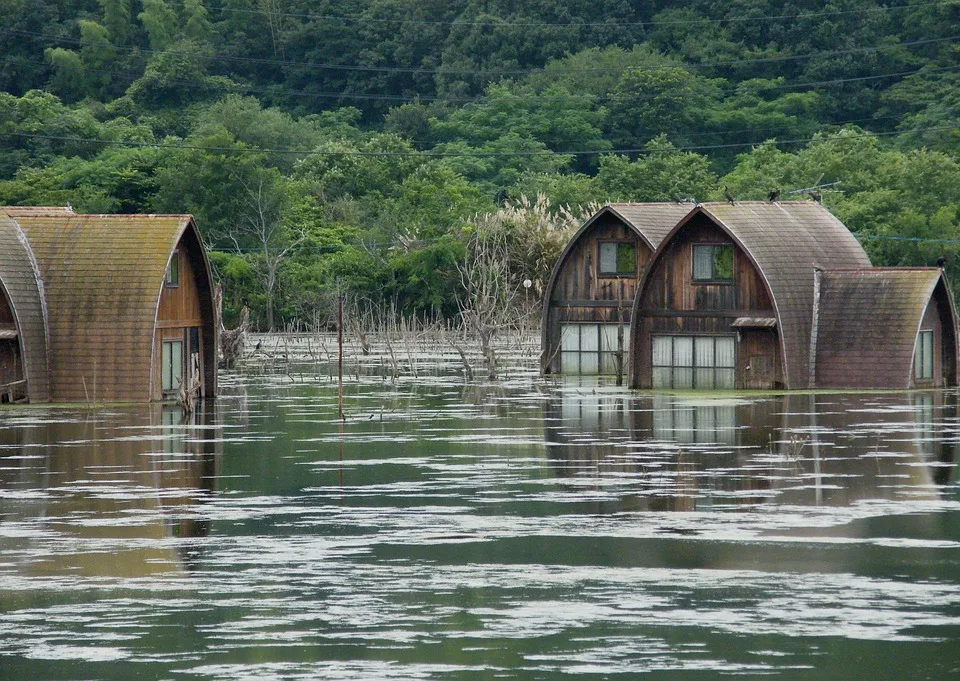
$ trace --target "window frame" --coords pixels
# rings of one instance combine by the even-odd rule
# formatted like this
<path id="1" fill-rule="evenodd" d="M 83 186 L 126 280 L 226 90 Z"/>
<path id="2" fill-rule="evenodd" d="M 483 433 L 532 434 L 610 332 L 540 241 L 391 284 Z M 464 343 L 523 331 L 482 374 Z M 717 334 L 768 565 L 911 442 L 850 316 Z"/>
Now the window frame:
<path id="1" fill-rule="evenodd" d="M 698 334 L 656 333 L 650 335 L 650 356 L 651 386 L 655 385 L 654 376 L 657 369 L 670 371 L 670 387 L 658 387 L 653 389 L 676 390 L 737 390 L 737 375 L 739 347 L 737 335 L 720 333 L 716 334 Z M 727 366 L 718 366 L 716 361 L 717 351 L 717 343 L 718 339 L 730 339 L 733 343 L 732 365 Z M 690 356 L 690 365 L 676 364 L 676 347 L 675 342 L 676 338 L 691 339 Z M 656 364 L 656 340 L 670 338 L 671 364 Z M 698 364 L 698 345 L 707 340 L 711 341 L 711 356 L 714 360 L 710 366 Z M 677 369 L 689 372 L 691 385 L 676 387 Z M 731 387 L 717 387 L 717 378 L 721 372 L 732 372 Z M 704 376 L 708 371 L 712 378 L 711 385 L 704 387 L 700 385 L 699 377 Z"/>
<path id="2" fill-rule="evenodd" d="M 180 253 L 179 248 L 174 250 L 167 267 L 165 275 L 165 281 L 164 283 L 166 288 L 175 288 L 179 287 L 180 261 Z"/>
<path id="3" fill-rule="evenodd" d="M 915 346 L 914 369 L 914 379 L 918 382 L 925 382 L 932 381 L 935 367 L 934 364 L 935 350 L 934 333 L 933 329 L 922 329 L 918 332 Z M 929 352 L 927 352 L 926 344 L 924 341 L 925 337 L 929 339 Z"/>
<path id="4" fill-rule="evenodd" d="M 560 373 L 572 376 L 616 376 L 616 357 L 617 349 L 608 347 L 605 343 L 605 328 L 611 333 L 615 333 L 620 324 L 600 322 L 562 322 L 560 326 L 560 343 L 558 351 Z M 623 324 L 623 339 L 622 372 L 626 374 L 629 361 L 630 333 L 630 324 Z M 576 349 L 570 348 L 564 350 L 564 328 L 576 329 Z M 583 349 L 584 331 L 596 334 L 596 349 Z M 570 367 L 573 361 L 571 355 L 576 355 L 576 371 L 565 371 L 564 366 Z M 584 355 L 590 356 L 586 361 L 588 372 L 584 372 Z M 596 370 L 591 372 L 595 358 Z M 570 358 L 570 363 L 565 362 L 566 358 Z M 612 367 L 613 371 L 604 371 Z"/>
<path id="5" fill-rule="evenodd" d="M 734 285 L 736 278 L 736 251 L 733 243 L 718 243 L 696 242 L 692 244 L 691 253 L 691 280 L 694 285 Z M 713 251 L 724 248 L 730 249 L 731 255 L 731 275 L 729 279 L 723 279 L 715 277 L 716 271 L 715 263 L 716 261 L 716 254 L 712 255 L 710 260 L 711 264 L 711 278 L 706 278 L 700 279 L 696 277 L 696 253 L 699 248 L 708 248 Z"/>
<path id="6" fill-rule="evenodd" d="M 161 393 L 165 395 L 177 394 L 183 384 L 184 378 L 184 340 L 182 335 L 178 337 L 167 337 L 161 338 L 161 365 L 160 369 L 161 377 Z M 179 365 L 173 361 L 174 351 L 179 346 L 179 353 L 180 357 L 179 362 L 180 373 L 179 377 L 174 376 L 174 369 Z M 169 347 L 170 359 L 168 367 L 164 358 L 168 348 Z M 180 384 L 174 385 L 178 379 Z M 166 374 L 169 369 L 169 376 Z"/>
<path id="7" fill-rule="evenodd" d="M 638 261 L 639 255 L 638 243 L 636 240 L 624 239 L 598 239 L 597 244 L 597 273 L 599 277 L 610 278 L 636 277 L 640 270 Z M 627 245 L 632 246 L 634 251 L 633 264 L 633 269 L 631 272 L 607 271 L 602 269 L 602 259 L 601 252 L 604 244 L 616 244 L 615 262 L 619 265 L 619 251 L 621 245 Z"/>

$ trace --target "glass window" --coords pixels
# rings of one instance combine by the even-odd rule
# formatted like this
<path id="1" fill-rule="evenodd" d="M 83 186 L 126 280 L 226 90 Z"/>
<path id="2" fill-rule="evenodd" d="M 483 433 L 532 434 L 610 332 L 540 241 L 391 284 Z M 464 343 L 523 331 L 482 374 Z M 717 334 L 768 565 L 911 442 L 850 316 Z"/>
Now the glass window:
<path id="1" fill-rule="evenodd" d="M 733 257 L 733 245 L 693 245 L 693 277 L 695 281 L 722 282 L 732 282 L 734 278 Z"/>
<path id="2" fill-rule="evenodd" d="M 183 375 L 183 345 L 182 341 L 162 341 L 162 361 L 161 365 L 162 383 L 162 389 L 165 393 L 179 390 Z"/>
<path id="3" fill-rule="evenodd" d="M 923 330 L 919 332 L 917 340 L 915 354 L 915 378 L 918 380 L 928 380 L 933 378 L 933 334 L 932 330 Z"/>
<path id="4" fill-rule="evenodd" d="M 168 287 L 175 287 L 179 285 L 179 250 L 174 250 L 167 269 L 165 282 Z"/>
<path id="5" fill-rule="evenodd" d="M 623 344 L 621 349 L 618 338 L 619 328 L 617 324 L 562 324 L 561 329 L 561 373 L 589 375 L 596 374 L 615 375 L 620 371 L 626 372 L 627 354 L 629 346 L 629 325 L 623 325 Z"/>
<path id="6" fill-rule="evenodd" d="M 636 244 L 631 242 L 611 242 L 599 242 L 599 274 L 604 275 L 635 275 L 637 270 L 636 259 Z"/>
<path id="7" fill-rule="evenodd" d="M 654 388 L 695 389 L 735 389 L 736 345 L 735 338 L 727 336 L 654 336 L 652 351 L 652 384 Z"/>

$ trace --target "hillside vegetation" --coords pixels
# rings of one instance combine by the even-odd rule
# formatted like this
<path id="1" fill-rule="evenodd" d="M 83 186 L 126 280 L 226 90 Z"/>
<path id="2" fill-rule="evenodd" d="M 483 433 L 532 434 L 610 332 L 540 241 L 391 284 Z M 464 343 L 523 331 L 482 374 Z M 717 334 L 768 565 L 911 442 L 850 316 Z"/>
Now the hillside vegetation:
<path id="1" fill-rule="evenodd" d="M 813 200 L 802 189 L 824 184 L 823 203 L 860 236 L 876 264 L 932 264 L 943 254 L 956 281 L 960 275 L 960 0 L 881 5 L 870 0 L 816 2 L 771 0 L 682 0 L 678 2 L 601 0 L 0 0 L 0 204 L 71 205 L 80 212 L 193 212 L 226 287 L 228 323 L 245 302 L 259 327 L 323 323 L 336 290 L 373 309 L 430 317 L 453 317 L 464 308 L 465 267 L 496 232 L 510 287 L 530 278 L 537 294 L 570 230 L 591 207 L 606 201 L 723 200 L 726 190 L 740 200 L 763 199 L 778 186 L 784 200 Z"/>

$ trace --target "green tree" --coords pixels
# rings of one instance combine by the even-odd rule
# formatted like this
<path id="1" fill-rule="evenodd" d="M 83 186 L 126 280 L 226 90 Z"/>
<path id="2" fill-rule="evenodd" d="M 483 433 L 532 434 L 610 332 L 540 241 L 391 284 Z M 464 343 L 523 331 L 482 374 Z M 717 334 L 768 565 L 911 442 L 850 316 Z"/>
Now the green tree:
<path id="1" fill-rule="evenodd" d="M 111 41 L 115 44 L 124 44 L 128 42 L 133 31 L 133 26 L 131 16 L 130 0 L 99 0 L 103 13 L 103 24 L 107 30 Z"/>
<path id="2" fill-rule="evenodd" d="M 668 201 L 677 196 L 683 199 L 707 200 L 716 193 L 717 180 L 710 168 L 709 159 L 699 154 L 679 151 L 662 135 L 647 143 L 643 153 L 634 161 L 619 155 L 604 156 L 601 160 L 596 182 L 605 196 L 614 201 Z"/>
<path id="3" fill-rule="evenodd" d="M 72 50 L 61 48 L 47 48 L 44 52 L 45 61 L 53 67 L 53 72 L 48 82 L 48 87 L 61 98 L 68 102 L 76 102 L 85 95 L 85 71 L 79 54 Z"/>
<path id="4" fill-rule="evenodd" d="M 142 10 L 137 16 L 146 31 L 151 49 L 160 51 L 165 50 L 173 45 L 178 31 L 178 22 L 176 12 L 163 0 L 142 0 Z"/>

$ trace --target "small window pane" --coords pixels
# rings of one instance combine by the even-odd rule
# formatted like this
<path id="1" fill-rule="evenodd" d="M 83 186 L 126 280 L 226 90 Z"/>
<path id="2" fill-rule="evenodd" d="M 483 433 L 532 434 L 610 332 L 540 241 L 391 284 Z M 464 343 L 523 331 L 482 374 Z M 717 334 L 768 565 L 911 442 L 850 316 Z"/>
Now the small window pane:
<path id="1" fill-rule="evenodd" d="M 579 329 L 577 325 L 561 325 L 561 347 L 562 351 L 575 351 L 579 350 Z"/>
<path id="2" fill-rule="evenodd" d="M 695 338 L 696 364 L 699 367 L 710 367 L 714 366 L 714 338 L 710 337 Z"/>
<path id="3" fill-rule="evenodd" d="M 675 368 L 673 371 L 673 387 L 679 389 L 693 389 L 693 368 Z"/>
<path id="4" fill-rule="evenodd" d="M 714 251 L 713 264 L 713 279 L 720 281 L 733 281 L 733 250 L 732 246 L 717 246 L 712 250 Z"/>
<path id="5" fill-rule="evenodd" d="M 565 374 L 570 374 L 574 375 L 579 373 L 580 369 L 579 364 L 579 352 L 561 352 L 561 372 Z"/>
<path id="6" fill-rule="evenodd" d="M 696 385 L 697 389 L 710 390 L 715 388 L 714 381 L 714 368 L 702 368 L 698 367 L 695 372 Z"/>
<path id="7" fill-rule="evenodd" d="M 735 339 L 731 337 L 721 337 L 716 339 L 715 366 L 720 367 L 735 367 Z"/>
<path id="8" fill-rule="evenodd" d="M 691 367 L 694 365 L 693 358 L 693 337 L 675 337 L 673 345 L 673 365 L 680 367 Z"/>
<path id="9" fill-rule="evenodd" d="M 714 388 L 721 390 L 733 390 L 735 387 L 735 369 L 717 368 L 715 371 Z"/>
<path id="10" fill-rule="evenodd" d="M 595 325 L 580 325 L 580 350 L 585 353 L 587 352 L 594 353 L 598 352 L 600 348 L 599 343 L 599 326 Z"/>
<path id="11" fill-rule="evenodd" d="M 709 280 L 713 279 L 713 248 L 710 246 L 704 246 L 694 245 L 694 273 L 693 275 L 695 280 Z"/>
<path id="12" fill-rule="evenodd" d="M 672 365 L 672 357 L 673 353 L 672 344 L 672 337 L 666 336 L 653 337 L 653 366 L 668 367 Z"/>
<path id="13" fill-rule="evenodd" d="M 916 346 L 915 357 L 915 375 L 917 379 L 925 380 L 933 377 L 933 331 L 926 330 L 919 333 Z"/>
<path id="14" fill-rule="evenodd" d="M 179 282 L 179 251 L 175 250 L 172 255 L 166 273 L 166 284 L 169 286 L 178 286 Z"/>
<path id="15" fill-rule="evenodd" d="M 636 246 L 632 243 L 619 243 L 617 246 L 617 268 L 616 270 L 618 274 L 636 274 Z"/>
<path id="16" fill-rule="evenodd" d="M 599 371 L 599 356 L 597 352 L 579 352 L 580 360 L 580 373 L 584 375 L 596 375 Z"/>
<path id="17" fill-rule="evenodd" d="M 668 389 L 672 387 L 671 379 L 672 371 L 670 368 L 658 367 L 653 367 L 652 386 L 655 389 Z"/>
<path id="18" fill-rule="evenodd" d="M 618 260 L 617 253 L 617 243 L 613 242 L 600 242 L 599 247 L 600 273 L 616 273 Z"/>

